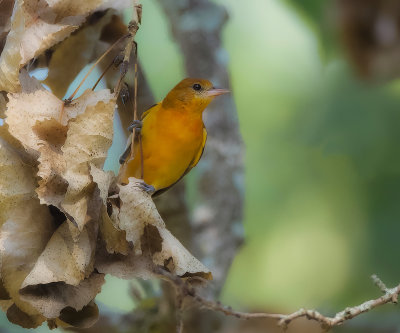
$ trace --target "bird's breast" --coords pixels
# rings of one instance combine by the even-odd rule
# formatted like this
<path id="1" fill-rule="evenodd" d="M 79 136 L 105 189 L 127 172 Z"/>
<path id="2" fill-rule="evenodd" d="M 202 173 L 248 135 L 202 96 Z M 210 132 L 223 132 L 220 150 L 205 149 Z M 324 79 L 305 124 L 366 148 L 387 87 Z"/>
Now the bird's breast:
<path id="1" fill-rule="evenodd" d="M 159 110 L 158 114 L 153 117 L 147 116 L 143 124 L 142 133 L 144 165 L 144 179 L 147 183 L 152 185 L 157 189 L 167 187 L 179 180 L 192 161 L 201 147 L 203 140 L 203 124 L 201 115 L 193 114 L 186 112 L 175 112 L 172 110 Z"/>

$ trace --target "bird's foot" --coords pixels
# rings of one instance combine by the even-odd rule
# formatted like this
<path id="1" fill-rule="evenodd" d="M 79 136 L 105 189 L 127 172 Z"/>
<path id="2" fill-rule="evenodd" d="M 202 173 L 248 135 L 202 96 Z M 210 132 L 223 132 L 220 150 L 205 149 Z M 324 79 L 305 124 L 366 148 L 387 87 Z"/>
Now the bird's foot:
<path id="1" fill-rule="evenodd" d="M 151 195 L 155 193 L 155 189 L 154 186 L 150 185 L 146 183 L 142 180 L 137 182 L 137 186 L 145 192 Z"/>
<path id="2" fill-rule="evenodd" d="M 133 132 L 134 129 L 138 129 L 136 130 L 140 131 L 142 127 L 142 121 L 138 120 L 134 120 L 130 126 L 128 127 L 128 131 L 131 132 Z"/>

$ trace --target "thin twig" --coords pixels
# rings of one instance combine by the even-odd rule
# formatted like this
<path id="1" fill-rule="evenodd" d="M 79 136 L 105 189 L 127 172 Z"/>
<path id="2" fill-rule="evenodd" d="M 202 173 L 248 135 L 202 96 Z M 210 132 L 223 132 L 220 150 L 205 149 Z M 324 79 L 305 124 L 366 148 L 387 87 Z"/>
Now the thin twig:
<path id="1" fill-rule="evenodd" d="M 376 275 L 374 273 L 371 277 L 371 278 L 376 286 L 381 290 L 384 294 L 387 293 L 388 289 L 381 279 Z"/>
<path id="2" fill-rule="evenodd" d="M 177 291 L 176 296 L 177 309 L 176 314 L 177 325 L 176 330 L 177 333 L 183 333 L 183 329 L 184 325 L 183 320 L 183 303 L 185 296 L 181 292 Z"/>
<path id="3" fill-rule="evenodd" d="M 133 119 L 134 121 L 138 120 L 137 109 L 137 98 L 138 78 L 138 63 L 137 59 L 138 51 L 138 47 L 137 43 L 135 43 L 134 62 L 134 88 L 133 115 Z M 133 148 L 135 138 L 135 135 L 132 135 L 132 141 L 131 143 Z M 143 180 L 143 169 L 142 167 L 141 173 L 141 177 Z M 131 155 L 133 155 L 133 149 L 131 151 Z M 139 137 L 142 135 L 139 132 Z M 141 142 L 141 138 L 139 138 L 140 142 Z M 136 134 L 136 129 L 135 132 Z"/>
<path id="4" fill-rule="evenodd" d="M 390 289 L 386 287 L 384 283 L 375 275 L 371 277 L 374 282 L 384 293 L 382 297 L 367 301 L 357 306 L 349 307 L 338 313 L 333 317 L 328 317 L 323 315 L 318 311 L 306 309 L 300 309 L 290 314 L 264 313 L 251 313 L 236 311 L 229 307 L 223 305 L 219 302 L 212 301 L 205 298 L 198 294 L 193 286 L 181 278 L 168 272 L 161 268 L 157 268 L 156 273 L 166 277 L 176 288 L 181 295 L 191 297 L 201 306 L 209 310 L 220 312 L 228 316 L 233 316 L 240 319 L 259 319 L 266 318 L 278 320 L 278 325 L 285 328 L 293 321 L 299 318 L 305 317 L 309 320 L 313 320 L 319 322 L 324 329 L 328 329 L 340 325 L 346 321 L 356 317 L 361 314 L 369 311 L 379 306 L 390 303 L 397 304 L 398 297 L 400 293 L 400 285 Z"/>
<path id="5" fill-rule="evenodd" d="M 72 100 L 79 90 L 87 78 L 94 69 L 96 66 L 110 51 L 124 39 L 130 35 L 125 35 L 121 37 L 104 52 L 102 56 L 100 56 L 98 60 L 93 64 L 87 73 L 73 93 L 72 92 L 71 96 L 64 100 L 61 108 L 60 113 L 59 122 L 62 122 L 65 110 L 65 106 L 70 104 Z M 92 89 L 93 91 L 96 86 L 104 74 L 102 74 L 98 81 Z"/>
<path id="6" fill-rule="evenodd" d="M 141 176 L 140 176 L 143 181 L 144 178 L 144 169 L 143 152 L 143 148 L 142 137 L 141 132 L 139 132 L 138 137 L 140 153 L 141 171 Z M 133 148 L 131 151 L 131 155 L 132 153 Z"/>
<path id="7" fill-rule="evenodd" d="M 178 322 L 177 328 L 176 331 L 178 333 L 183 333 L 183 329 L 184 325 L 183 327 L 183 321 L 181 317 Z"/>
<path id="8" fill-rule="evenodd" d="M 134 110 L 133 114 L 134 120 L 138 120 L 137 107 L 137 103 L 138 81 L 138 45 L 139 44 L 135 43 L 135 47 L 134 80 L 134 106 L 133 110 Z M 137 135 L 138 135 L 140 154 L 141 170 L 141 174 L 140 178 L 144 180 L 144 169 L 143 152 L 143 148 L 141 131 L 138 131 Z M 131 145 L 132 145 L 131 154 L 132 159 L 133 157 L 134 150 L 133 150 L 136 131 L 138 129 L 134 129 L 136 130 L 132 136 L 132 140 Z M 141 17 L 141 13 L 142 12 L 138 13 L 138 17 L 140 18 Z M 141 7 L 137 7 L 139 8 L 141 12 Z"/>
<path id="9" fill-rule="evenodd" d="M 127 72 L 130 61 L 132 50 L 134 50 L 134 94 L 132 103 L 133 109 L 133 121 L 138 121 L 137 108 L 137 102 L 138 80 L 138 49 L 137 44 L 134 39 L 138 30 L 141 19 L 142 7 L 138 4 L 134 6 L 133 16 L 132 20 L 129 24 L 128 29 L 129 35 L 129 39 L 125 47 L 123 54 L 124 54 L 124 58 L 120 67 L 121 75 L 119 80 L 114 91 L 115 95 L 118 96 L 121 90 L 123 78 L 124 78 Z M 141 180 L 144 176 L 143 159 L 143 151 L 140 130 L 134 127 L 131 137 L 131 147 L 130 154 L 128 160 L 133 159 L 134 155 L 134 149 L 133 149 L 136 137 L 138 137 L 139 141 L 139 145 L 141 161 Z"/>
<path id="10" fill-rule="evenodd" d="M 129 36 L 129 34 L 127 34 L 121 37 L 104 52 L 102 56 L 99 57 L 97 61 L 93 64 L 81 82 L 69 98 L 66 99 L 70 102 L 79 90 L 87 78 L 94 69 L 99 62 L 117 45 L 123 40 Z"/>
<path id="11" fill-rule="evenodd" d="M 122 62 L 120 66 L 120 72 L 121 74 L 119 79 L 114 90 L 114 95 L 118 96 L 120 92 L 122 81 L 126 74 L 127 73 L 130 60 L 131 53 L 134 45 L 136 45 L 135 41 L 134 40 L 137 32 L 139 28 L 137 21 L 133 20 L 129 23 L 128 28 L 128 33 L 129 39 L 126 44 L 125 48 L 123 52 L 124 57 Z"/>
<path id="12" fill-rule="evenodd" d="M 104 76 L 114 63 L 114 59 L 105 69 L 100 76 L 92 88 L 92 90 L 93 92 L 101 80 Z"/>

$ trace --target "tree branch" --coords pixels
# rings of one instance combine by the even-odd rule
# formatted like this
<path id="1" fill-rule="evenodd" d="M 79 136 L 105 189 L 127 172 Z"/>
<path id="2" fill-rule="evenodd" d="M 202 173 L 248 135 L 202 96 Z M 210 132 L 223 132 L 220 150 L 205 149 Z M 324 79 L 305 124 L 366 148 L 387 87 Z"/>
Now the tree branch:
<path id="1" fill-rule="evenodd" d="M 305 317 L 309 320 L 314 320 L 321 324 L 322 328 L 328 330 L 334 326 L 338 326 L 345 322 L 354 318 L 379 306 L 390 303 L 397 304 L 400 291 L 400 284 L 393 288 L 387 288 L 383 282 L 375 275 L 370 276 L 374 282 L 385 295 L 375 299 L 366 301 L 359 305 L 345 308 L 344 310 L 339 312 L 333 317 L 326 316 L 315 310 L 305 309 L 300 309 L 290 314 L 266 313 L 254 313 L 235 311 L 231 307 L 223 305 L 219 302 L 212 301 L 200 295 L 197 291 L 188 281 L 183 279 L 168 272 L 161 268 L 157 267 L 156 273 L 161 275 L 174 285 L 179 302 L 182 303 L 182 298 L 189 297 L 193 299 L 197 304 L 206 309 L 213 311 L 220 312 L 227 316 L 232 316 L 241 319 L 274 319 L 278 321 L 278 325 L 285 329 L 292 322 L 300 318 Z"/>

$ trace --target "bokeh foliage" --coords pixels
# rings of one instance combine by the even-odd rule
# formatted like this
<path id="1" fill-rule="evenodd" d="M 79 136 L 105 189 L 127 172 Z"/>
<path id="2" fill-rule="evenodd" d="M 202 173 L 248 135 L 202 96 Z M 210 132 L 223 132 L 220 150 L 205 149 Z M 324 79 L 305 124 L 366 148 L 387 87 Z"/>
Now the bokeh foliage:
<path id="1" fill-rule="evenodd" d="M 331 311 L 376 296 L 377 292 L 369 281 L 369 274 L 377 273 L 390 284 L 398 283 L 399 269 L 397 264 L 400 244 L 397 240 L 400 211 L 398 203 L 399 161 L 397 150 L 400 100 L 397 81 L 380 84 L 360 81 L 347 64 L 338 40 L 329 40 L 336 32 L 324 33 L 329 30 L 324 19 L 332 8 L 323 6 L 317 1 L 299 1 L 296 6 L 280 1 L 254 1 L 251 6 L 245 6 L 229 1 L 219 1 L 231 8 L 231 19 L 225 32 L 225 42 L 232 61 L 233 86 L 238 106 L 241 127 L 246 145 L 246 244 L 234 263 L 225 292 L 226 301 L 253 307 L 292 309 L 303 306 L 327 308 Z M 333 46 L 335 52 L 326 52 Z"/>

